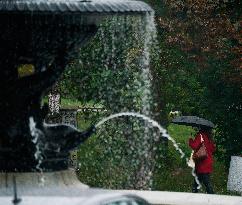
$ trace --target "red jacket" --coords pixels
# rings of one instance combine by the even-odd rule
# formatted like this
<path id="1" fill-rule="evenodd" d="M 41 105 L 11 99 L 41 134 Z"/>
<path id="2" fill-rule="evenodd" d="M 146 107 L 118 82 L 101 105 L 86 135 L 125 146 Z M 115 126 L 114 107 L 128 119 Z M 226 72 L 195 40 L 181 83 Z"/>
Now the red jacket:
<path id="1" fill-rule="evenodd" d="M 201 143 L 201 135 L 202 135 L 207 152 L 208 156 L 207 158 L 203 160 L 198 162 L 195 164 L 195 168 L 197 173 L 211 173 L 213 170 L 213 154 L 215 151 L 215 145 L 212 140 L 209 140 L 208 135 L 208 133 L 199 131 L 201 132 L 198 132 L 194 140 L 191 137 L 189 140 L 189 145 L 194 151 L 198 149 L 200 147 Z"/>

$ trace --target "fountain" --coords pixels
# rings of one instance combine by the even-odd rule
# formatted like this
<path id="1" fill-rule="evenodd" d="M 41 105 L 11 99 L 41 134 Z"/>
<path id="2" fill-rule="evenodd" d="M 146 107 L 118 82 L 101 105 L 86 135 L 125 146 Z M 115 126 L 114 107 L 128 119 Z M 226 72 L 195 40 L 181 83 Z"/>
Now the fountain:
<path id="1" fill-rule="evenodd" d="M 3 0 L 0 3 L 0 10 L 1 32 L 0 40 L 1 44 L 0 52 L 1 80 L 1 96 L 0 109 L 1 113 L 0 122 L 0 134 L 1 132 L 0 145 L 0 169 L 3 171 L 29 171 L 35 169 L 36 165 L 36 161 L 34 158 L 35 146 L 32 140 L 29 125 L 30 117 L 32 117 L 36 124 L 36 128 L 45 135 L 46 141 L 51 145 L 58 144 L 67 137 L 79 141 L 78 136 L 73 136 L 79 134 L 81 139 L 81 133 L 69 126 L 52 126 L 44 125 L 43 120 L 47 113 L 46 105 L 41 106 L 41 99 L 44 93 L 53 86 L 68 64 L 78 53 L 78 49 L 96 33 L 100 21 L 103 17 L 116 13 L 141 13 L 152 10 L 147 5 L 141 2 L 127 1 L 62 1 L 40 0 L 36 1 L 32 0 L 19 1 Z M 52 170 L 66 168 L 66 160 L 60 161 L 56 164 L 53 163 L 53 158 L 60 158 L 53 153 L 46 153 L 47 157 L 43 163 L 43 169 Z M 25 64 L 31 64 L 34 69 L 30 76 L 19 77 L 19 67 Z M 59 146 L 61 155 L 73 148 L 72 146 L 63 148 Z M 67 133 L 61 136 L 60 135 L 63 131 Z M 51 159 L 51 163 L 47 163 L 48 159 Z"/>
<path id="2" fill-rule="evenodd" d="M 1 98 L 0 105 L 0 169 L 2 173 L 0 174 L 1 184 L 0 190 L 4 188 L 4 192 L 0 191 L 0 194 L 12 194 L 11 188 L 6 189 L 5 185 L 9 183 L 12 184 L 12 176 L 16 176 L 16 184 L 21 183 L 29 187 L 33 187 L 35 183 L 40 182 L 39 178 L 33 179 L 33 176 L 45 172 L 45 177 L 49 178 L 47 184 L 56 184 L 52 179 L 53 176 L 65 179 L 70 178 L 70 181 L 75 181 L 72 174 L 68 170 L 68 163 L 69 151 L 77 147 L 87 139 L 96 130 L 93 125 L 83 133 L 71 126 L 63 124 L 50 125 L 43 122 L 49 109 L 46 104 L 42 105 L 42 98 L 57 81 L 67 66 L 79 53 L 79 48 L 95 35 L 98 29 L 99 24 L 104 18 L 115 14 L 120 15 L 142 15 L 153 10 L 144 2 L 125 0 L 126 1 L 96 0 L 87 1 L 67 0 L 0 0 L 0 27 L 1 29 L 0 40 L 1 45 L 0 50 L 0 94 Z M 31 67 L 30 71 L 26 76 L 21 74 L 21 68 L 26 65 Z"/>

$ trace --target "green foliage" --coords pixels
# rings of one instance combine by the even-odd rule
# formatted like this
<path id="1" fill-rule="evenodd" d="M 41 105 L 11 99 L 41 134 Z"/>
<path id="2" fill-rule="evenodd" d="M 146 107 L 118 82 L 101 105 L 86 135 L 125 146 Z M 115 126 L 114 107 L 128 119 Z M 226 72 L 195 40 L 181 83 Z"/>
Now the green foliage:
<path id="1" fill-rule="evenodd" d="M 215 137 L 218 148 L 218 155 L 221 159 L 225 159 L 228 163 L 231 155 L 240 155 L 242 152 L 242 143 L 241 138 L 242 134 L 241 123 L 242 119 L 241 110 L 241 104 L 242 100 L 241 87 L 237 83 L 229 81 L 227 77 L 233 71 L 229 60 L 225 61 L 218 60 L 212 59 L 210 62 L 210 68 L 206 70 L 203 76 L 202 76 L 205 87 L 204 92 L 204 98 L 207 99 L 203 101 L 203 105 L 206 111 L 206 115 L 217 125 L 216 130 Z"/>
<path id="2" fill-rule="evenodd" d="M 149 79 L 144 73 L 148 65 L 148 51 L 152 43 L 146 39 L 153 38 L 152 29 L 147 37 L 145 22 L 150 15 L 144 17 L 138 16 L 130 16 L 124 17 L 115 16 L 103 23 L 94 40 L 80 50 L 80 60 L 73 62 L 69 69 L 64 75 L 61 83 L 63 96 L 79 100 L 84 104 L 92 101 L 93 104 L 98 104 L 106 109 L 105 115 L 125 111 L 140 112 L 138 113 L 147 112 L 151 113 L 149 104 L 151 97 L 149 90 Z M 126 118 L 121 118 L 107 123 L 102 127 L 95 139 L 89 141 L 91 147 L 96 147 L 96 143 L 99 145 L 97 150 L 93 149 L 83 150 L 80 159 L 80 175 L 87 180 L 86 182 L 94 186 L 98 186 L 110 188 L 137 188 L 147 189 L 149 186 L 149 174 L 154 166 L 153 149 L 156 145 L 154 141 L 154 131 L 151 129 L 141 120 Z M 92 175 L 95 179 L 88 177 L 90 167 L 92 167 Z M 87 159 L 92 157 L 96 160 L 87 161 Z M 98 121 L 99 117 L 94 120 Z"/>
<path id="3" fill-rule="evenodd" d="M 101 103 L 108 109 L 112 109 L 113 112 L 118 111 L 127 106 L 132 106 L 132 109 L 138 109 L 134 107 L 140 107 L 141 90 L 139 85 L 140 81 L 140 71 L 139 62 L 141 54 L 142 44 L 141 36 L 137 34 L 139 31 L 134 32 L 134 28 L 139 29 L 140 27 L 140 20 L 134 17 L 127 18 L 113 17 L 113 19 L 106 22 L 102 25 L 94 39 L 85 47 L 81 48 L 80 55 L 80 59 L 72 64 L 65 74 L 61 82 L 62 86 L 63 94 L 68 97 L 75 98 L 81 101 L 86 102 L 92 101 L 95 103 Z M 135 99 L 137 103 L 130 103 Z M 122 33 L 118 31 L 122 29 Z M 131 91 L 136 90 L 136 93 Z"/>
<path id="4" fill-rule="evenodd" d="M 119 119 L 115 119 L 98 128 L 98 131 L 96 135 L 88 140 L 80 149 L 78 154 L 79 158 L 79 176 L 81 181 L 94 187 L 122 189 L 139 189 L 140 176 L 139 174 L 141 164 L 142 166 L 143 160 L 147 160 L 146 154 L 150 154 L 144 150 L 146 150 L 145 146 L 148 147 L 154 143 L 151 138 L 149 144 L 145 141 L 140 133 L 144 133 L 145 124 L 136 119 L 131 119 L 128 117 L 124 117 Z M 79 124 L 84 128 L 85 121 L 82 120 L 86 118 L 82 115 L 80 118 Z M 89 120 L 92 114 L 90 112 L 89 119 Z M 102 113 L 101 119 L 105 113 Z M 152 159 L 149 162 L 154 163 Z"/>
<path id="5" fill-rule="evenodd" d="M 156 83 L 160 106 L 165 119 L 165 117 L 170 110 L 179 110 L 185 115 L 197 115 L 212 120 L 217 126 L 216 128 L 215 139 L 218 146 L 218 156 L 229 163 L 230 155 L 238 155 L 242 153 L 241 128 L 241 75 L 239 65 L 240 60 L 238 55 L 240 39 L 235 27 L 238 23 L 238 11 L 240 10 L 235 1 L 227 1 L 220 4 L 208 1 L 197 1 L 193 3 L 188 1 L 181 1 L 167 0 L 160 4 L 156 1 L 153 2 L 148 0 L 157 12 L 156 19 L 158 30 L 160 57 L 159 65 L 153 67 L 153 73 Z M 161 13 L 159 7 L 162 7 L 163 11 Z"/>
<path id="6" fill-rule="evenodd" d="M 198 80 L 199 78 L 199 72 L 194 72 L 198 69 L 196 67 L 197 65 L 190 61 L 188 55 L 181 51 L 176 47 L 172 47 L 164 43 L 160 42 L 161 57 L 160 62 L 160 66 L 157 71 L 161 82 L 160 90 L 165 106 L 164 108 L 168 113 L 172 110 L 178 110 L 185 114 L 187 113 L 192 114 L 197 114 L 200 106 L 202 95 L 203 88 Z"/>

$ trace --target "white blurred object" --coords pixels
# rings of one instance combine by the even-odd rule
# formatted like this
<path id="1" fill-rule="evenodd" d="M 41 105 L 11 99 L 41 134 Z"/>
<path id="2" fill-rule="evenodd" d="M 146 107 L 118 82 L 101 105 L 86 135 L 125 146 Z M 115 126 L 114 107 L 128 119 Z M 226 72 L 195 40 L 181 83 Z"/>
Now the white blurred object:
<path id="1" fill-rule="evenodd" d="M 52 115 L 55 113 L 59 113 L 60 109 L 60 94 L 54 94 L 50 93 L 48 96 L 48 99 L 49 109 Z"/>
<path id="2" fill-rule="evenodd" d="M 170 116 L 168 117 L 174 118 L 178 116 L 181 116 L 181 111 L 170 111 L 168 115 Z"/>
<path id="3" fill-rule="evenodd" d="M 187 165 L 192 168 L 195 168 L 195 163 L 192 157 L 194 152 L 195 151 L 192 151 L 189 159 L 187 162 Z"/>
<path id="4" fill-rule="evenodd" d="M 227 188 L 229 191 L 233 191 L 238 192 L 242 194 L 242 157 L 238 156 L 232 156 L 231 158 L 229 172 L 228 179 Z"/>

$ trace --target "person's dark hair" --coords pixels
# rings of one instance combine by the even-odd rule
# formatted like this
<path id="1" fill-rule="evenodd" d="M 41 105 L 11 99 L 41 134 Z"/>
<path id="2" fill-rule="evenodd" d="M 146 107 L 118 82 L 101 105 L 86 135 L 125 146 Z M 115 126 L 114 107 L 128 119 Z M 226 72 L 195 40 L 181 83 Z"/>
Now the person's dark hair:
<path id="1" fill-rule="evenodd" d="M 201 126 L 200 129 L 200 131 L 206 132 L 208 134 L 208 138 L 211 139 L 212 139 L 212 128 L 210 127 L 205 126 Z"/>

